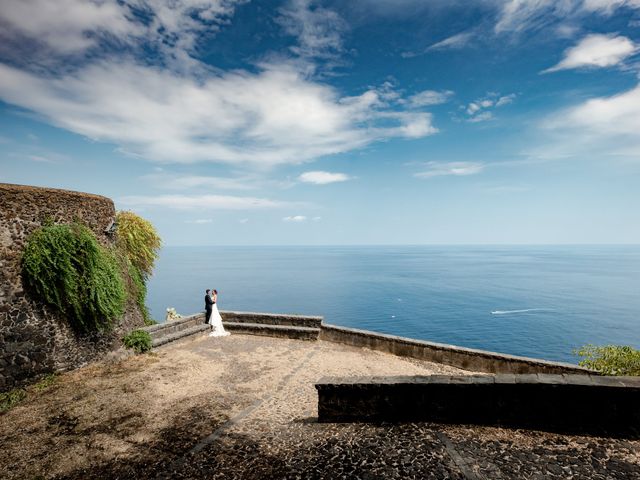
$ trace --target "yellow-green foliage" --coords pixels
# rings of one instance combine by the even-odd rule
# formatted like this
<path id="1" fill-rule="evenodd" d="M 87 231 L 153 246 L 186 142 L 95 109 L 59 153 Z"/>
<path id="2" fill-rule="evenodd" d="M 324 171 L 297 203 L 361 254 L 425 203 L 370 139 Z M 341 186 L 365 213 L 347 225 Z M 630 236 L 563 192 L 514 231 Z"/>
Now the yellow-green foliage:
<path id="1" fill-rule="evenodd" d="M 132 282 L 133 289 L 132 293 L 142 312 L 145 324 L 149 325 L 155 323 L 150 317 L 146 302 L 146 282 L 153 269 L 161 243 L 160 238 L 150 222 L 129 211 L 122 211 L 117 214 L 116 220 L 117 224 L 117 247 L 126 257 L 128 265 L 127 270 Z"/>
<path id="2" fill-rule="evenodd" d="M 81 332 L 102 331 L 110 328 L 113 320 L 118 318 L 124 313 L 126 294 L 122 275 L 116 258 L 112 251 L 99 245 L 93 233 L 87 228 L 79 224 L 71 225 L 46 225 L 36 230 L 29 238 L 23 255 L 22 264 L 23 278 L 25 283 L 37 297 L 66 316 L 74 328 Z"/>
<path id="3" fill-rule="evenodd" d="M 151 274 L 158 255 L 158 251 L 161 245 L 161 240 L 152 224 L 148 221 L 129 211 L 122 211 L 117 213 L 117 245 L 124 252 L 131 263 L 140 273 L 144 280 Z"/>
<path id="4" fill-rule="evenodd" d="M 583 358 L 579 363 L 579 365 L 595 370 L 605 375 L 640 375 L 640 351 L 628 346 L 608 345 L 604 346 L 586 345 L 574 352 L 578 355 Z"/>

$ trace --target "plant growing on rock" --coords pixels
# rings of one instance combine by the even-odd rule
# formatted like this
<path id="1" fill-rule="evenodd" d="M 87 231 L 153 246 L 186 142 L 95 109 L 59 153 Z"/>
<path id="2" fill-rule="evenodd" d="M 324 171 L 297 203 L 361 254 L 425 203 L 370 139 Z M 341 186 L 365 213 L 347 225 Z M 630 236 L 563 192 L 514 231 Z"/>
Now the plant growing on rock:
<path id="1" fill-rule="evenodd" d="M 146 281 L 151 274 L 161 245 L 161 240 L 152 224 L 148 221 L 129 211 L 120 211 L 116 218 L 117 228 L 116 245 L 126 258 L 128 263 L 127 269 L 133 285 L 133 294 L 143 314 L 146 326 L 155 323 L 151 318 L 146 303 L 146 296 L 147 292 Z"/>
<path id="2" fill-rule="evenodd" d="M 152 341 L 151 337 L 149 333 L 143 330 L 134 330 L 129 333 L 123 337 L 123 343 L 126 348 L 130 348 L 139 353 L 143 353 L 151 350 L 152 346 Z"/>
<path id="3" fill-rule="evenodd" d="M 138 271 L 145 281 L 149 277 L 153 270 L 154 264 L 158 256 L 158 251 L 161 245 L 161 240 L 152 224 L 148 221 L 130 211 L 122 211 L 117 214 L 116 220 L 117 226 L 117 235 L 116 242 L 119 248 L 124 252 L 131 263 Z"/>
<path id="4" fill-rule="evenodd" d="M 73 327 L 80 332 L 102 331 L 110 329 L 113 321 L 124 313 L 126 294 L 123 280 L 117 260 L 113 252 L 98 243 L 93 233 L 85 226 L 76 223 L 71 225 L 46 225 L 36 230 L 28 239 L 22 259 L 22 269 L 24 282 L 44 303 L 53 307 L 67 317 Z"/>
<path id="5" fill-rule="evenodd" d="M 640 351 L 628 346 L 619 346 L 615 345 L 597 346 L 588 344 L 573 352 L 583 358 L 578 365 L 595 370 L 606 375 L 640 375 Z"/>

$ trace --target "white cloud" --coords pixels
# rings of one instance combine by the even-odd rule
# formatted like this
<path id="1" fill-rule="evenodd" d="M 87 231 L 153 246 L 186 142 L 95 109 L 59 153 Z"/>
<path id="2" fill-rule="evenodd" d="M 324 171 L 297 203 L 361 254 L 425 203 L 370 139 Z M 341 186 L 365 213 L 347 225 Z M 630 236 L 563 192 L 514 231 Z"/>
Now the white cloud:
<path id="1" fill-rule="evenodd" d="M 633 88 L 624 92 L 610 96 L 593 98 L 573 107 L 559 111 L 545 121 L 542 126 L 556 135 L 562 134 L 562 147 L 559 152 L 575 152 L 584 149 L 591 151 L 601 150 L 608 154 L 632 155 L 636 156 L 640 155 L 640 97 L 640 84 Z"/>
<path id="2" fill-rule="evenodd" d="M 502 96 L 498 98 L 495 102 L 495 107 L 500 107 L 512 103 L 516 97 L 516 94 L 510 94 L 508 95 Z"/>
<path id="3" fill-rule="evenodd" d="M 623 36 L 594 34 L 585 36 L 576 46 L 567 49 L 564 53 L 564 58 L 555 66 L 543 71 L 543 73 L 552 72 L 562 70 L 589 67 L 608 67 L 620 64 L 623 60 L 637 52 L 638 48 L 629 38 Z"/>
<path id="4" fill-rule="evenodd" d="M 493 113 L 489 111 L 485 111 L 473 116 L 472 116 L 467 120 L 472 123 L 476 123 L 490 120 L 494 118 Z"/>
<path id="5" fill-rule="evenodd" d="M 212 223 L 213 220 L 211 219 L 197 219 L 195 220 L 189 220 L 185 221 L 185 223 L 198 224 L 207 224 Z"/>
<path id="6" fill-rule="evenodd" d="M 300 163 L 320 156 L 339 153 L 362 147 L 375 141 L 396 137 L 417 138 L 437 132 L 428 113 L 403 112 L 389 109 L 375 89 L 354 97 L 341 97 L 333 87 L 309 80 L 288 65 L 263 65 L 263 70 L 257 73 L 238 71 L 201 78 L 126 61 L 116 62 L 101 61 L 74 72 L 46 78 L 11 66 L 0 64 L 0 99 L 37 112 L 53 124 L 96 140 L 116 143 L 126 151 L 155 161 L 184 163 L 200 161 L 264 164 Z"/>
<path id="7" fill-rule="evenodd" d="M 496 93 L 490 93 L 486 97 L 478 99 L 468 104 L 465 110 L 468 116 L 467 121 L 472 122 L 479 122 L 489 120 L 493 118 L 493 113 L 487 109 L 499 108 L 513 102 L 516 97 L 516 94 L 510 94 L 501 96 Z"/>
<path id="8" fill-rule="evenodd" d="M 322 220 L 322 217 L 320 216 L 316 216 L 311 219 L 315 222 L 318 222 Z"/>
<path id="9" fill-rule="evenodd" d="M 313 77 L 314 66 L 309 59 L 298 61 L 273 61 L 256 65 L 251 71 L 239 70 L 224 72 L 203 64 L 191 56 L 200 37 L 216 31 L 233 13 L 235 5 L 245 0 L 145 0 L 89 2 L 82 0 L 62 0 L 66 9 L 64 15 L 50 13 L 55 2 L 7 0 L 0 14 L 0 23 L 10 25 L 0 35 L 10 38 L 14 48 L 23 36 L 32 43 L 46 42 L 49 50 L 34 48 L 25 51 L 10 63 L 0 63 L 0 100 L 33 111 L 52 124 L 97 141 L 113 143 L 129 154 L 164 163 L 186 163 L 204 161 L 267 166 L 301 163 L 321 156 L 342 153 L 394 137 L 417 138 L 437 133 L 427 112 L 407 112 L 398 93 L 387 87 L 372 88 L 357 96 L 345 97 L 335 88 Z M 314 5 L 308 0 L 292 0 L 281 13 L 286 31 L 298 37 L 298 54 L 302 57 L 328 57 L 342 51 L 341 21 L 335 12 Z M 67 56 L 70 52 L 86 52 L 70 68 Z M 158 52 L 161 58 L 155 65 L 150 63 L 146 48 Z M 145 13 L 146 22 L 130 12 L 132 8 Z M 207 184 L 221 186 L 223 182 L 210 179 Z M 36 60 L 34 51 L 46 52 Z"/>
<path id="10" fill-rule="evenodd" d="M 347 28 L 347 24 L 336 12 L 314 4 L 313 0 L 289 0 L 286 6 L 280 9 L 281 16 L 277 20 L 289 35 L 297 37 L 298 45 L 291 47 L 292 51 L 302 57 L 332 58 L 343 50 L 342 34 Z"/>
<path id="11" fill-rule="evenodd" d="M 448 37 L 436 43 L 421 51 L 417 52 L 410 51 L 402 52 L 401 55 L 404 58 L 411 58 L 425 54 L 431 51 L 457 49 L 465 47 L 475 35 L 473 32 L 464 32 Z"/>
<path id="12" fill-rule="evenodd" d="M 56 161 L 49 158 L 45 156 L 39 155 L 28 155 L 27 158 L 33 161 L 43 163 L 57 163 Z"/>
<path id="13" fill-rule="evenodd" d="M 457 176 L 465 176 L 477 174 L 483 171 L 484 167 L 483 163 L 471 162 L 429 162 L 424 165 L 428 168 L 423 171 L 414 174 L 413 176 L 419 178 L 427 179 L 439 176 L 446 176 L 450 175 Z"/>
<path id="14" fill-rule="evenodd" d="M 293 203 L 273 200 L 262 198 L 218 195 L 161 195 L 157 196 L 126 196 L 119 199 L 118 202 L 129 208 L 138 208 L 155 207 L 168 208 L 178 210 L 247 210 L 277 208 L 291 206 Z"/>
<path id="15" fill-rule="evenodd" d="M 251 190 L 257 188 L 252 177 L 217 177 L 202 175 L 180 175 L 162 171 L 142 176 L 141 179 L 146 182 L 150 182 L 153 186 L 171 190 L 200 189 L 204 190 L 208 188 L 212 189 L 229 190 Z"/>
<path id="16" fill-rule="evenodd" d="M 321 185 L 338 182 L 343 182 L 349 180 L 350 178 L 347 174 L 341 173 L 335 173 L 323 171 L 309 171 L 301 174 L 298 178 L 301 182 L 310 183 Z"/>
<path id="17" fill-rule="evenodd" d="M 142 42 L 164 53 L 170 58 L 180 61 L 186 60 L 183 52 L 192 50 L 199 36 L 217 31 L 221 23 L 234 13 L 235 5 L 246 0 L 131 0 L 123 2 L 112 0 L 89 1 L 85 0 L 3 0 L 0 18 L 3 28 L 0 38 L 18 39 L 18 44 L 36 44 L 39 49 L 30 49 L 29 53 L 34 56 L 39 50 L 43 59 L 50 60 L 49 54 L 75 55 L 82 54 L 106 41 L 129 47 L 138 47 Z M 140 14 L 147 18 L 144 22 L 140 18 Z"/>
<path id="18" fill-rule="evenodd" d="M 437 50 L 450 49 L 461 48 L 467 45 L 474 35 L 472 32 L 463 32 L 449 37 L 430 46 L 427 50 Z"/>
<path id="19" fill-rule="evenodd" d="M 245 224 L 249 222 L 249 219 L 247 218 L 243 218 L 238 220 L 238 222 L 241 224 Z"/>
<path id="20" fill-rule="evenodd" d="M 440 91 L 430 90 L 424 90 L 413 95 L 406 99 L 406 103 L 410 106 L 416 108 L 446 103 L 454 94 L 454 92 L 449 90 Z"/>
<path id="21" fill-rule="evenodd" d="M 294 215 L 296 216 L 291 216 L 283 217 L 282 221 L 287 222 L 299 223 L 307 221 L 307 217 L 302 215 Z"/>
<path id="22" fill-rule="evenodd" d="M 551 23 L 579 17 L 589 13 L 595 13 L 606 16 L 610 15 L 617 9 L 622 7 L 635 8 L 640 8 L 640 0 L 514 0 L 508 0 L 503 2 L 494 30 L 497 34 L 508 32 L 520 32 L 531 29 L 541 28 Z"/>

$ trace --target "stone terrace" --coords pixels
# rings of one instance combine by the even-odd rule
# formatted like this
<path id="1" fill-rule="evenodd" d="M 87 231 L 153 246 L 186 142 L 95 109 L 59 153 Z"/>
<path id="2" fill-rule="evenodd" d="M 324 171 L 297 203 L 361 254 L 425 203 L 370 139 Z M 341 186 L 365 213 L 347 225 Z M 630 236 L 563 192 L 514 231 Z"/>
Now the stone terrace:
<path id="1" fill-rule="evenodd" d="M 3 478 L 244 478 L 328 478 L 539 479 L 554 478 L 571 479 L 640 478 L 640 440 L 560 435 L 542 432 L 484 427 L 448 426 L 423 423 L 389 424 L 317 424 L 317 395 L 313 384 L 323 376 L 469 374 L 451 367 L 323 341 L 312 342 L 240 335 L 224 338 L 204 338 L 162 348 L 155 354 L 132 357 L 112 364 L 97 364 L 63 375 L 54 387 L 35 395 L 0 418 L 0 470 Z"/>

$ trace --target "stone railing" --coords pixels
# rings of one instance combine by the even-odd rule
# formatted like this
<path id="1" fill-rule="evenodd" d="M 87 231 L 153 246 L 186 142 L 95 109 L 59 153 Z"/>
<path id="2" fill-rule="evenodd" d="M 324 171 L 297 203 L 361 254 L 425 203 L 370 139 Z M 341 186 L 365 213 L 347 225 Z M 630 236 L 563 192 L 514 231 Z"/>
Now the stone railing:
<path id="1" fill-rule="evenodd" d="M 377 350 L 397 355 L 449 365 L 470 371 L 492 373 L 534 374 L 538 373 L 551 374 L 594 374 L 591 370 L 567 363 L 555 362 L 425 341 L 332 325 L 323 323 L 323 318 L 319 316 L 280 314 L 254 312 L 220 311 L 225 327 L 231 332 L 308 340 L 321 340 Z M 204 314 L 200 313 L 201 318 L 204 323 Z"/>
<path id="2" fill-rule="evenodd" d="M 319 339 L 333 342 L 368 348 L 394 354 L 453 366 L 466 370 L 491 373 L 513 373 L 588 374 L 594 372 L 578 366 L 566 363 L 548 361 L 438 343 L 431 342 L 355 329 L 326 324 L 323 323 Z"/>
<path id="3" fill-rule="evenodd" d="M 494 375 L 323 378 L 315 385 L 318 392 L 318 417 L 320 422 L 391 421 L 421 421 L 445 423 L 494 425 L 572 432 L 640 435 L 640 377 L 611 377 L 584 375 L 527 374 L 523 375 L 499 374 Z"/>

